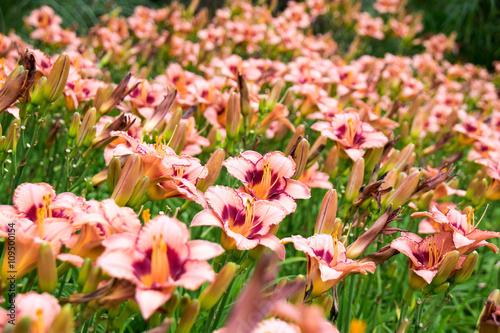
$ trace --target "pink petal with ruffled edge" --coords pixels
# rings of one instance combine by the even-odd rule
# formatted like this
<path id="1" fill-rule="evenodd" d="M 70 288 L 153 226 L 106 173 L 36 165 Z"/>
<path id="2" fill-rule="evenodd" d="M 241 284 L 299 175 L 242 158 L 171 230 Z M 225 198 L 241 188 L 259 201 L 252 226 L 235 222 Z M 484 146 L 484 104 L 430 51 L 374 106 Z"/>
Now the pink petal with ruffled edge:
<path id="1" fill-rule="evenodd" d="M 256 168 L 254 163 L 242 157 L 232 157 L 224 161 L 223 164 L 231 175 L 242 182 L 247 187 L 253 178 L 253 175 Z"/>
<path id="2" fill-rule="evenodd" d="M 306 199 L 310 198 L 310 189 L 303 183 L 299 181 L 291 179 L 287 179 L 286 182 L 286 186 L 284 190 L 285 192 L 295 199 Z"/>
<path id="3" fill-rule="evenodd" d="M 319 266 L 319 267 L 321 274 L 321 280 L 325 282 L 330 280 L 334 280 L 340 277 L 343 273 L 344 272 L 339 272 L 334 269 L 320 263 Z"/>
<path id="4" fill-rule="evenodd" d="M 290 156 L 285 156 L 282 152 L 278 151 L 274 151 L 265 154 L 256 164 L 256 170 L 263 170 L 265 164 L 269 161 L 269 166 L 271 170 L 272 176 L 273 179 L 280 178 L 291 178 L 295 174 L 296 168 L 295 163 Z"/>
<path id="5" fill-rule="evenodd" d="M 68 262 L 72 264 L 74 266 L 78 268 L 80 268 L 83 266 L 84 260 L 84 259 L 79 256 L 70 254 L 68 253 L 61 253 L 56 256 L 57 259 L 64 262 Z"/>
<path id="6" fill-rule="evenodd" d="M 364 151 L 362 149 L 358 149 L 352 148 L 350 149 L 344 149 L 345 153 L 355 162 L 356 161 L 364 155 Z"/>
<path id="7" fill-rule="evenodd" d="M 44 205 L 43 198 L 44 195 L 48 196 L 50 195 L 54 200 L 56 196 L 56 193 L 54 189 L 51 185 L 44 183 L 25 183 L 18 186 L 14 192 L 13 197 L 13 203 L 16 208 L 20 214 L 24 214 L 27 218 L 33 221 L 37 221 L 37 209 Z"/>
<path id="8" fill-rule="evenodd" d="M 169 299 L 171 295 L 173 290 L 164 293 L 160 291 L 154 290 L 148 290 L 137 288 L 135 298 L 140 308 L 143 318 L 147 319 L 160 307 Z"/>
<path id="9" fill-rule="evenodd" d="M 270 249 L 277 254 L 280 259 L 283 260 L 285 259 L 285 249 L 284 245 L 280 243 L 280 240 L 276 236 L 271 234 L 267 234 L 267 235 L 255 237 L 259 239 L 259 244 L 266 247 Z"/>
<path id="10" fill-rule="evenodd" d="M 176 280 L 175 285 L 184 287 L 184 288 L 192 290 L 198 289 L 204 282 L 211 282 L 215 279 L 215 274 L 212 269 L 210 264 L 204 261 L 189 261 L 184 264 L 183 269 L 186 271 Z"/>
<path id="11" fill-rule="evenodd" d="M 198 226 L 213 226 L 221 228 L 223 228 L 223 224 L 219 217 L 212 210 L 206 209 L 196 214 L 191 223 L 191 227 Z"/>
<path id="12" fill-rule="evenodd" d="M 238 212 L 244 208 L 244 204 L 242 198 L 239 196 L 237 191 L 231 188 L 222 186 L 213 186 L 208 189 L 205 193 L 205 197 L 209 206 L 219 217 L 223 221 L 227 221 L 229 217 L 234 218 Z"/>
<path id="13" fill-rule="evenodd" d="M 224 249 L 218 244 L 213 243 L 208 241 L 200 240 L 195 240 L 188 242 L 189 252 L 189 260 L 208 260 L 213 258 L 223 253 L 224 253 Z"/>
<path id="14" fill-rule="evenodd" d="M 227 222 L 224 227 L 224 231 L 227 235 L 229 237 L 235 240 L 236 246 L 239 250 L 249 250 L 256 247 L 259 243 L 259 239 L 249 239 L 245 238 L 243 235 L 234 232 L 228 227 Z"/>
<path id="15" fill-rule="evenodd" d="M 250 161 L 254 163 L 257 163 L 262 157 L 263 156 L 259 153 L 251 150 L 247 150 L 240 153 L 241 156 Z"/>
<path id="16" fill-rule="evenodd" d="M 434 277 L 437 273 L 437 270 L 432 271 L 428 270 L 413 270 L 415 273 L 421 277 L 429 284 L 431 283 Z"/>

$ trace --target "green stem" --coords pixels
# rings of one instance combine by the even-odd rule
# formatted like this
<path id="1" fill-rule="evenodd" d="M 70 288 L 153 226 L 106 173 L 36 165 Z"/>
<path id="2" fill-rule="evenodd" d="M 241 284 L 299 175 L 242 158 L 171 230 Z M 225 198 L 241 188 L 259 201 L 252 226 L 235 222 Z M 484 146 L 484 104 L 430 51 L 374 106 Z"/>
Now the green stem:
<path id="1" fill-rule="evenodd" d="M 234 279 L 229 286 L 221 301 L 221 302 L 218 308 L 216 317 L 212 325 L 212 331 L 214 331 L 217 327 L 218 323 L 220 320 L 224 311 L 225 305 L 229 296 L 231 290 L 233 285 Z"/>
<path id="2" fill-rule="evenodd" d="M 427 296 L 423 295 L 423 299 L 420 305 L 419 303 L 418 306 L 416 317 L 415 328 L 414 333 L 418 333 L 423 326 L 424 325 L 420 326 L 421 314 L 422 316 L 422 314 L 426 299 L 425 297 Z"/>

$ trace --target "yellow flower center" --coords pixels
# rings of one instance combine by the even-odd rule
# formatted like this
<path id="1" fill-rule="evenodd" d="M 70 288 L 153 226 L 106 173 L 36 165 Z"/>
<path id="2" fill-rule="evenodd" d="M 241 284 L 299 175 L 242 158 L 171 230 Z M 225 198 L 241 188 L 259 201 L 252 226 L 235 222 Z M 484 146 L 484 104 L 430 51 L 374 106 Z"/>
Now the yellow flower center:
<path id="1" fill-rule="evenodd" d="M 37 219 L 36 223 L 38 224 L 38 236 L 43 239 L 44 233 L 44 220 L 47 218 L 52 218 L 52 211 L 51 207 L 52 201 L 52 196 L 53 195 L 49 194 L 47 195 L 43 195 L 42 199 L 43 201 L 43 206 L 37 209 Z"/>
<path id="2" fill-rule="evenodd" d="M 158 236 L 153 234 L 153 241 L 151 261 L 151 274 L 149 286 L 151 286 L 153 282 L 160 283 L 165 282 L 170 275 L 170 271 L 169 262 L 167 255 L 167 246 L 163 239 L 163 232 Z M 142 281 L 147 284 L 144 280 Z"/>
<path id="3" fill-rule="evenodd" d="M 270 165 L 270 161 L 266 162 L 263 168 L 263 172 L 261 182 L 252 188 L 256 191 L 256 196 L 260 199 L 267 199 L 269 194 L 270 189 L 278 182 L 279 178 L 278 176 L 274 182 L 272 182 L 272 174 Z"/>
<path id="4" fill-rule="evenodd" d="M 350 117 L 347 121 L 347 127 L 346 134 L 345 136 L 349 143 L 353 143 L 356 132 L 356 130 L 354 127 L 353 121 Z"/>
<path id="5" fill-rule="evenodd" d="M 151 217 L 150 210 L 151 209 L 146 209 L 142 212 L 142 216 L 144 224 L 148 223 Z"/>
<path id="6" fill-rule="evenodd" d="M 43 309 L 40 308 L 36 310 L 36 315 L 37 319 L 35 324 L 34 327 L 34 333 L 45 333 L 45 326 L 43 313 Z"/>

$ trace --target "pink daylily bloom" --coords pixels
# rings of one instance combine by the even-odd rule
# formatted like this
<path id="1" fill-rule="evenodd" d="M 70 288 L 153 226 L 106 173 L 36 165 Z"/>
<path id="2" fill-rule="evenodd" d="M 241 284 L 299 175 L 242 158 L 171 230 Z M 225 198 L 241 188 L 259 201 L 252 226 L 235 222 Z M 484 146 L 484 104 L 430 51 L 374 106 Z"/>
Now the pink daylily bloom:
<path id="1" fill-rule="evenodd" d="M 191 226 L 214 226 L 224 229 L 220 240 L 226 250 L 236 249 L 243 250 L 248 250 L 260 245 L 270 248 L 273 251 L 284 261 L 285 250 L 279 239 L 274 235 L 271 229 L 279 224 L 287 214 L 282 206 L 276 203 L 264 200 L 257 200 L 246 193 L 238 192 L 232 188 L 220 186 L 215 186 L 208 189 L 205 193 L 205 197 L 208 205 L 211 209 L 206 209 L 197 214 L 191 223 Z"/>
<path id="2" fill-rule="evenodd" d="M 354 161 L 362 157 L 364 153 L 363 149 L 372 148 L 378 148 L 383 146 L 388 142 L 388 138 L 382 133 L 377 131 L 370 125 L 361 121 L 358 113 L 342 113 L 334 116 L 331 122 L 317 122 L 310 127 L 314 130 L 320 131 L 322 135 L 327 137 L 337 142 L 339 146 L 343 148 L 347 155 Z"/>
<path id="3" fill-rule="evenodd" d="M 296 169 L 295 163 L 292 158 L 286 156 L 281 152 L 272 152 L 268 153 L 263 156 L 255 151 L 245 151 L 238 157 L 233 157 L 226 160 L 223 165 L 227 168 L 228 172 L 244 184 L 244 191 L 259 199 L 277 202 L 286 210 L 287 214 L 291 213 L 295 211 L 296 205 L 294 199 L 306 199 L 310 197 L 310 190 L 306 185 L 299 181 L 290 178 L 294 176 Z"/>
<path id="4" fill-rule="evenodd" d="M 373 262 L 358 262 L 347 258 L 346 249 L 342 243 L 330 235 L 324 234 L 317 234 L 306 239 L 301 236 L 297 235 L 281 240 L 284 244 L 292 242 L 297 250 L 305 253 L 308 263 L 307 284 L 311 286 L 310 295 L 310 299 L 320 295 L 337 284 L 350 273 L 360 273 L 364 275 L 368 272 L 374 273 L 376 266 Z"/>
<path id="5" fill-rule="evenodd" d="M 454 208 L 452 207 L 448 207 L 445 214 L 434 205 L 432 205 L 429 212 L 418 212 L 411 215 L 413 217 L 419 217 L 424 216 L 437 223 L 440 231 L 453 231 L 453 241 L 457 249 L 461 252 L 467 252 L 471 251 L 471 248 L 476 248 L 480 246 L 486 246 L 491 249 L 494 253 L 498 253 L 498 248 L 493 244 L 486 242 L 486 239 L 495 238 L 500 238 L 500 232 L 486 231 L 477 229 L 479 222 L 475 223 L 473 215 L 473 210 L 469 210 L 467 214 L 463 214 Z"/>
<path id="6" fill-rule="evenodd" d="M 452 232 L 443 232 L 429 236 L 423 239 L 414 234 L 408 233 L 402 233 L 402 236 L 392 241 L 390 247 L 406 255 L 410 260 L 410 269 L 429 284 L 430 284 L 437 273 L 444 259 L 449 252 L 456 250 L 454 245 Z M 453 270 L 460 269 L 463 261 L 467 257 L 461 252 L 461 254 Z"/>
<path id="7" fill-rule="evenodd" d="M 205 261 L 225 252 L 220 245 L 201 240 L 189 241 L 190 235 L 189 230 L 185 224 L 175 219 L 163 215 L 159 215 L 147 223 L 141 230 L 137 236 L 130 234 L 123 234 L 113 235 L 104 241 L 105 251 L 97 260 L 96 265 L 100 267 L 111 276 L 127 280 L 135 284 L 136 288 L 135 299 L 139 305 L 143 317 L 147 319 L 164 303 L 169 299 L 176 286 L 180 286 L 192 290 L 199 288 L 204 282 L 213 281 L 215 274 L 210 265 Z"/>

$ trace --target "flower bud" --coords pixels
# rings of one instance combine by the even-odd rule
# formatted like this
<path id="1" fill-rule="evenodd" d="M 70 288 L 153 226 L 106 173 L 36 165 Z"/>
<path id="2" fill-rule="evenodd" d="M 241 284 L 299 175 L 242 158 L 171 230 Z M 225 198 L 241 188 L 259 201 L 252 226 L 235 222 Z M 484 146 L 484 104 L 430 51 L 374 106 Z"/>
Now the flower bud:
<path id="1" fill-rule="evenodd" d="M 346 200 L 347 202 L 352 203 L 359 193 L 359 191 L 363 183 L 364 171 L 364 158 L 359 158 L 354 164 L 351 171 L 349 179 L 347 183 L 345 194 Z"/>
<path id="2" fill-rule="evenodd" d="M 438 269 L 437 273 L 433 279 L 431 285 L 438 286 L 444 283 L 448 278 L 455 267 L 458 260 L 460 254 L 457 250 L 453 250 L 455 251 L 448 252 L 443 259 L 441 264 Z"/>
<path id="3" fill-rule="evenodd" d="M 500 303 L 500 289 L 495 289 L 489 296 L 485 304 L 477 324 L 479 333 L 496 333 L 500 332 L 500 326 L 498 322 L 498 318 L 497 314 L 499 309 Z"/>
<path id="4" fill-rule="evenodd" d="M 177 94 L 177 90 L 175 89 L 166 95 L 163 101 L 156 107 L 152 117 L 146 121 L 143 127 L 143 133 L 149 133 L 159 126 L 159 125 L 163 120 L 174 104 L 176 99 Z"/>
<path id="5" fill-rule="evenodd" d="M 90 271 L 87 279 L 82 290 L 82 293 L 90 293 L 96 291 L 102 276 L 102 270 L 99 266 L 94 266 Z"/>
<path id="6" fill-rule="evenodd" d="M 284 153 L 285 155 L 289 155 L 290 153 L 298 143 L 299 139 L 303 138 L 305 134 L 305 126 L 301 124 L 296 127 L 295 131 L 292 136 L 288 143 L 286 149 L 285 147 Z"/>
<path id="7" fill-rule="evenodd" d="M 305 297 L 306 289 L 307 288 L 302 288 L 300 291 L 290 297 L 290 303 L 294 304 L 298 304 L 303 302 Z M 295 279 L 293 280 L 292 284 L 301 284 L 305 285 L 306 283 L 306 277 L 303 275 L 297 275 Z"/>
<path id="8" fill-rule="evenodd" d="M 427 210 L 429 207 L 434 195 L 434 191 L 432 190 L 428 192 L 421 195 L 417 203 L 417 208 L 418 206 L 419 210 Z"/>
<path id="9" fill-rule="evenodd" d="M 37 270 L 38 271 L 39 287 L 40 291 L 45 292 L 52 293 L 56 290 L 58 279 L 55 256 L 51 244 L 47 242 L 45 242 L 40 245 L 38 253 Z"/>
<path id="10" fill-rule="evenodd" d="M 365 170 L 369 173 L 371 173 L 374 169 L 376 164 L 380 163 L 381 158 L 384 151 L 384 147 L 379 147 L 381 148 L 376 148 L 368 149 L 364 156 L 365 162 Z M 376 174 L 380 174 L 380 172 Z"/>
<path id="11" fill-rule="evenodd" d="M 474 190 L 472 194 L 471 201 L 474 206 L 478 206 L 482 203 L 485 198 L 486 193 L 488 186 L 487 180 L 484 178 L 478 182 L 477 186 Z"/>
<path id="12" fill-rule="evenodd" d="M 337 169 L 339 158 L 338 152 L 338 148 L 335 144 L 335 146 L 329 150 L 328 154 L 325 159 L 323 171 L 327 173 L 330 177 L 330 178 L 334 178 L 337 174 L 338 170 Z"/>
<path id="13" fill-rule="evenodd" d="M 293 177 L 291 178 L 296 180 L 300 178 L 305 169 L 307 164 L 307 160 L 309 153 L 309 142 L 305 138 L 301 140 L 300 140 L 295 149 L 292 153 L 291 151 L 291 156 L 293 159 L 296 165 L 296 171 Z"/>
<path id="14" fill-rule="evenodd" d="M 83 147 L 87 148 L 91 146 L 94 139 L 95 139 L 96 135 L 96 130 L 97 132 L 96 126 L 92 126 L 88 132 L 83 142 Z M 85 155 L 84 156 L 85 158 Z"/>
<path id="15" fill-rule="evenodd" d="M 150 183 L 150 178 L 146 175 L 145 175 L 138 181 L 133 191 L 132 195 L 127 203 L 130 207 L 134 207 L 139 204 L 147 189 Z"/>
<path id="16" fill-rule="evenodd" d="M 342 221 L 338 222 L 336 219 L 338 200 L 337 193 L 335 189 L 330 189 L 325 195 L 322 201 L 315 227 L 314 234 L 328 234 L 332 235 L 337 232 L 337 237 L 341 237 Z"/>
<path id="17" fill-rule="evenodd" d="M 168 142 L 172 137 L 176 129 L 179 125 L 182 118 L 182 110 L 183 109 L 179 108 L 178 109 L 174 111 L 168 123 L 167 124 L 164 134 L 164 139 Z"/>
<path id="18" fill-rule="evenodd" d="M 379 172 L 379 174 L 383 174 L 391 170 L 393 170 L 393 168 L 400 153 L 398 150 L 394 149 L 392 149 L 392 151 L 388 158 L 386 159 L 381 168 Z"/>
<path id="19" fill-rule="evenodd" d="M 32 319 L 28 316 L 26 316 L 22 318 L 16 323 L 12 332 L 15 333 L 28 333 L 32 332 Z M 34 326 L 36 327 L 37 325 L 35 324 Z"/>
<path id="20" fill-rule="evenodd" d="M 17 150 L 17 146 L 18 140 L 20 136 L 20 123 L 18 119 L 14 119 L 16 120 L 13 120 L 9 127 L 6 137 L 6 142 L 7 150 L 11 149 L 14 154 Z"/>
<path id="21" fill-rule="evenodd" d="M 415 290 L 420 290 L 427 286 L 428 284 L 423 278 L 418 275 L 411 269 L 409 271 L 409 286 L 412 290 L 417 291 Z"/>
<path id="22" fill-rule="evenodd" d="M 172 148 L 177 153 L 175 154 L 180 154 L 185 144 L 187 133 L 187 125 L 184 123 L 180 123 L 176 128 L 168 144 L 168 146 Z"/>
<path id="23" fill-rule="evenodd" d="M 179 304 L 180 300 L 180 296 L 178 292 L 179 291 L 174 291 L 173 293 L 167 302 L 165 303 L 164 308 L 169 316 L 173 314 L 177 308 L 177 307 Z"/>
<path id="24" fill-rule="evenodd" d="M 181 318 L 180 319 L 177 327 L 175 331 L 177 333 L 187 333 L 191 332 L 192 327 L 198 315 L 200 310 L 200 306 L 199 301 L 195 299 L 189 303 L 183 313 Z"/>
<path id="25" fill-rule="evenodd" d="M 420 180 L 420 175 L 421 175 L 420 171 L 416 171 L 406 177 L 406 178 L 400 185 L 391 195 L 387 200 L 387 202 L 384 202 L 385 206 L 392 204 L 394 208 L 400 207 L 408 201 L 411 197 L 415 191 L 417 187 Z"/>
<path id="26" fill-rule="evenodd" d="M 182 314 L 184 312 L 191 301 L 191 296 L 190 298 L 189 294 L 185 293 L 180 300 L 179 309 L 179 310 Z"/>
<path id="27" fill-rule="evenodd" d="M 279 100 L 279 98 L 281 94 L 281 92 L 285 85 L 283 81 L 284 80 L 278 79 L 274 85 L 265 104 L 267 109 L 272 110 L 275 106 Z"/>
<path id="28" fill-rule="evenodd" d="M 432 291 L 433 294 L 438 294 L 445 291 L 450 287 L 450 283 L 448 282 L 446 282 L 434 288 Z"/>
<path id="29" fill-rule="evenodd" d="M 35 106 L 40 105 L 43 101 L 43 96 L 44 98 L 43 92 L 45 88 L 46 82 L 47 84 L 47 78 L 45 77 L 41 77 L 33 87 L 32 89 L 30 103 L 31 104 Z"/>
<path id="30" fill-rule="evenodd" d="M 321 135 L 318 138 L 314 143 L 312 147 L 310 148 L 308 156 L 307 161 L 306 169 L 310 167 L 315 163 L 317 162 L 326 146 L 327 139 L 326 137 Z"/>
<path id="31" fill-rule="evenodd" d="M 27 72 L 23 66 L 19 66 L 11 72 L 0 89 L 0 114 L 6 109 L 14 103 L 21 96 L 26 79 Z"/>
<path id="32" fill-rule="evenodd" d="M 113 192 L 120 177 L 121 173 L 121 165 L 120 158 L 116 156 L 111 159 L 111 160 L 108 167 L 107 178 L 107 183 L 108 189 L 111 193 Z"/>
<path id="33" fill-rule="evenodd" d="M 401 172 L 408 163 L 410 160 L 416 146 L 412 143 L 410 143 L 399 153 L 395 159 L 394 164 L 393 166 L 390 166 L 390 169 L 393 169 L 397 171 L 397 172 Z"/>
<path id="34" fill-rule="evenodd" d="M 229 97 L 228 103 L 226 111 L 226 128 L 227 136 L 232 139 L 238 136 L 240 130 L 241 118 L 241 111 L 240 98 L 238 94 L 233 92 Z"/>
<path id="35" fill-rule="evenodd" d="M 7 140 L 5 136 L 1 136 L 0 139 L 0 153 L 3 153 L 7 151 L 8 149 L 8 145 Z"/>
<path id="36" fill-rule="evenodd" d="M 85 258 L 82 266 L 79 270 L 78 278 L 77 283 L 82 289 L 88 278 L 91 268 L 92 270 L 93 265 L 92 260 L 88 258 Z"/>
<path id="37" fill-rule="evenodd" d="M 103 115 L 108 113 L 113 110 L 120 101 L 138 86 L 140 82 L 138 82 L 129 89 L 127 89 L 128 84 L 131 78 L 131 74 L 129 72 L 116 87 L 112 91 L 108 96 L 110 96 L 98 107 L 96 106 L 97 111 L 98 109 L 99 114 Z"/>
<path id="38" fill-rule="evenodd" d="M 70 333 L 74 332 L 74 318 L 73 311 L 70 304 L 65 304 L 67 305 L 62 306 L 61 310 L 55 318 L 50 327 L 47 333 Z"/>
<path id="39" fill-rule="evenodd" d="M 79 113 L 77 112 L 75 112 L 72 117 L 72 118 L 68 132 L 68 137 L 71 139 L 75 139 L 77 136 L 79 131 L 80 123 L 81 118 Z"/>
<path id="40" fill-rule="evenodd" d="M 207 162 L 205 166 L 208 172 L 207 177 L 198 181 L 196 185 L 196 188 L 204 193 L 210 186 L 214 185 L 220 173 L 225 156 L 225 151 L 219 147 L 217 150 L 213 152 L 211 156 Z"/>
<path id="41" fill-rule="evenodd" d="M 212 127 L 208 133 L 207 138 L 209 142 L 208 146 L 203 148 L 203 151 L 208 152 L 212 151 L 217 147 L 219 147 L 222 141 L 222 137 L 220 132 L 218 128 L 216 127 Z"/>
<path id="42" fill-rule="evenodd" d="M 235 263 L 230 262 L 225 265 L 217 274 L 214 280 L 210 285 L 205 288 L 199 297 L 201 311 L 206 311 L 212 308 L 218 302 L 229 286 L 233 280 L 238 267 Z"/>
<path id="43" fill-rule="evenodd" d="M 241 73 L 238 73 L 238 88 L 240 95 L 240 111 L 243 116 L 243 117 L 248 118 L 248 117 L 252 111 L 250 104 L 250 96 L 247 83 L 245 78 L 244 77 Z"/>
<path id="44" fill-rule="evenodd" d="M 134 153 L 129 156 L 123 168 L 119 179 L 113 192 L 111 196 L 119 206 L 124 206 L 129 200 L 138 181 L 142 176 L 142 171 L 143 167 L 140 155 Z"/>
<path id="45" fill-rule="evenodd" d="M 396 277 L 397 273 L 398 263 L 397 261 L 392 261 L 389 265 L 386 271 L 386 273 L 389 278 L 393 278 Z"/>
<path id="46" fill-rule="evenodd" d="M 466 258 L 463 262 L 461 266 L 463 267 L 457 271 L 454 276 L 454 282 L 458 284 L 464 283 L 465 282 L 469 279 L 473 272 L 476 266 L 478 259 L 478 255 L 477 251 L 474 251 L 469 254 L 468 254 Z"/>
<path id="47" fill-rule="evenodd" d="M 76 138 L 76 142 L 75 143 L 77 147 L 81 147 L 82 146 L 84 141 L 91 131 L 91 128 L 95 126 L 96 122 L 96 109 L 94 108 L 90 108 L 85 114 L 85 115 L 81 124 L 80 124 Z"/>
<path id="48" fill-rule="evenodd" d="M 55 101 L 62 93 L 66 84 L 68 78 L 70 67 L 70 58 L 66 53 L 62 53 L 59 57 L 54 64 L 49 75 L 43 91 L 44 98 L 47 102 L 51 103 Z"/>

